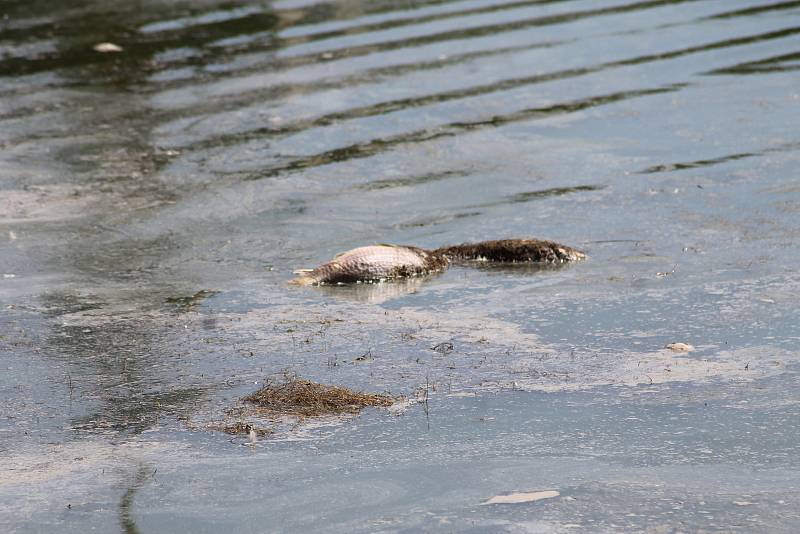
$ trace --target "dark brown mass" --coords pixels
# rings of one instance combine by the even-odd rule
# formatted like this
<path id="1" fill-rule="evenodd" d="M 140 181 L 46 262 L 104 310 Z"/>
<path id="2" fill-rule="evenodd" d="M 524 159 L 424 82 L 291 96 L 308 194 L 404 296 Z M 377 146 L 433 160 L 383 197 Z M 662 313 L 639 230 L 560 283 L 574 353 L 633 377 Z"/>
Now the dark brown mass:
<path id="1" fill-rule="evenodd" d="M 516 263 L 520 262 L 556 264 L 585 259 L 585 254 L 578 250 L 552 241 L 532 239 L 503 239 L 438 248 L 432 253 L 446 256 L 450 261 L 463 260 Z"/>

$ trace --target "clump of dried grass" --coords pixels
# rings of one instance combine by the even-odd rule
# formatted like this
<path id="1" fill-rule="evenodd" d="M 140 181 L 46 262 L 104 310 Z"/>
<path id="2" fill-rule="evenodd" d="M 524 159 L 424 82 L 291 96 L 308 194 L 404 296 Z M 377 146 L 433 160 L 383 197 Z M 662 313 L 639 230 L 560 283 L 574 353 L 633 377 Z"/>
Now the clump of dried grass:
<path id="1" fill-rule="evenodd" d="M 344 414 L 355 414 L 367 407 L 379 406 L 387 407 L 393 404 L 393 399 L 385 395 L 356 392 L 347 388 L 320 384 L 288 375 L 282 382 L 269 382 L 259 390 L 243 398 L 244 401 L 255 405 L 260 409 L 279 415 L 310 417 Z"/>

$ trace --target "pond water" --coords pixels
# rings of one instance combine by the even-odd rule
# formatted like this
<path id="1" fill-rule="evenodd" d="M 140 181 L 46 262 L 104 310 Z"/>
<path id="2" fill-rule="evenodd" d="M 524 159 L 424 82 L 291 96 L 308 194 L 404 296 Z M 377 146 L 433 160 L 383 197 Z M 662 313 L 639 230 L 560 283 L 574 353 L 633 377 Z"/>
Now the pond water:
<path id="1" fill-rule="evenodd" d="M 797 532 L 800 528 L 800 177 L 800 2 L 771 0 L 264 1 L 6 1 L 0 5 L 0 528 L 4 532 L 407 532 Z M 510 266 L 454 267 L 440 275 L 398 283 L 321 288 L 288 286 L 293 269 L 317 265 L 343 250 L 377 242 L 432 247 L 519 235 L 553 239 L 588 252 L 587 261 L 554 270 Z M 370 409 L 355 417 L 287 422 L 257 441 L 212 430 L 242 396 L 286 372 L 327 384 L 406 398 L 389 410 Z M 549 491 L 548 498 L 515 504 L 485 504 L 494 496 Z M 663 349 L 671 341 L 692 344 L 690 353 Z M 116 43 L 120 52 L 96 52 L 94 44 Z"/>

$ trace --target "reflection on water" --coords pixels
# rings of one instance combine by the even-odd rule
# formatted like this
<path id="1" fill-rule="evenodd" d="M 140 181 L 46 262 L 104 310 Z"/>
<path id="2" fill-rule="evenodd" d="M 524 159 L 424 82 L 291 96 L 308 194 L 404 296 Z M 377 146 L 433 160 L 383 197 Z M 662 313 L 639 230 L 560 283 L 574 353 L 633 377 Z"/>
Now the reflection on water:
<path id="1" fill-rule="evenodd" d="M 79 413 L 78 406 L 65 426 L 79 432 L 119 432 L 136 434 L 151 428 L 165 415 L 185 415 L 188 409 L 204 395 L 204 386 L 193 383 L 189 386 L 177 376 L 172 366 L 177 356 L 162 352 L 164 329 L 140 313 L 121 314 L 92 302 L 82 303 L 80 298 L 73 295 L 65 299 L 58 295 L 46 295 L 42 301 L 48 314 L 54 315 L 56 325 L 42 346 L 64 366 L 71 398 L 76 399 L 76 404 L 85 406 L 85 413 Z"/>
<path id="2" fill-rule="evenodd" d="M 196 2 L 53 2 L 5 1 L 0 14 L 0 357 L 0 400 L 11 409 L 0 421 L 0 448 L 12 458 L 41 454 L 30 478 L 60 484 L 49 448 L 97 438 L 115 444 L 183 440 L 196 411 L 220 411 L 266 375 L 290 369 L 315 379 L 412 396 L 415 388 L 431 385 L 431 433 L 439 416 L 462 443 L 492 443 L 514 433 L 502 414 L 535 430 L 540 404 L 518 390 L 583 391 L 585 404 L 609 419 L 636 417 L 645 402 L 654 420 L 678 410 L 686 425 L 738 437 L 723 445 L 703 433 L 682 458 L 686 435 L 673 418 L 658 430 L 673 448 L 656 453 L 645 432 L 624 435 L 607 448 L 591 437 L 608 433 L 589 417 L 568 436 L 558 434 L 571 409 L 553 392 L 552 439 L 585 446 L 551 450 L 611 481 L 618 455 L 663 468 L 665 478 L 681 479 L 675 467 L 688 457 L 712 478 L 731 479 L 732 493 L 746 493 L 746 483 L 720 475 L 713 458 L 767 458 L 790 476 L 798 471 L 788 444 L 780 454 L 747 437 L 764 413 L 783 414 L 796 377 L 799 209 L 796 186 L 800 2 L 785 0 L 510 0 Z M 589 260 L 566 268 L 475 264 L 435 276 L 388 283 L 299 289 L 286 284 L 297 265 L 316 265 L 338 251 L 381 241 L 430 247 L 515 236 L 546 238 L 589 249 Z M 261 504 L 248 503 L 224 525 L 220 514 L 204 518 L 217 529 L 247 530 L 249 516 L 263 529 L 375 531 L 389 524 L 411 529 L 466 524 L 473 503 L 515 490 L 483 476 L 473 497 L 447 500 L 453 480 L 444 474 L 416 496 L 400 494 L 405 482 L 364 449 L 388 432 L 377 414 L 374 427 L 344 426 L 337 446 L 396 486 L 363 493 L 381 506 L 279 515 L 271 524 Z M 176 530 L 148 519 L 142 503 L 154 491 L 141 472 L 120 501 L 119 513 L 64 517 L 58 487 L 32 510 L 22 510 L 19 489 L 0 491 L 3 525 L 51 531 L 74 527 Z M 770 502 L 731 506 L 729 495 L 714 494 L 714 520 L 704 519 L 702 504 L 681 516 L 685 530 L 703 530 L 749 511 L 752 529 L 794 531 L 799 520 L 776 503 L 794 503 L 788 489 Z M 295 502 L 335 502 L 324 488 L 345 483 L 325 451 L 318 466 L 301 447 L 283 450 L 282 465 L 306 465 L 315 483 L 292 486 L 296 470 L 274 484 Z M 604 494 L 583 474 L 570 482 L 611 511 L 634 501 L 642 513 L 620 529 L 673 528 L 667 513 L 628 485 Z M 232 478 L 275 478 L 276 464 L 237 462 L 223 438 L 208 437 L 209 456 L 183 468 L 190 481 L 224 463 Z M 475 394 L 477 411 L 489 390 L 517 391 L 498 401 L 497 427 L 460 416 L 468 404 L 439 400 L 445 391 Z M 541 528 L 620 531 L 614 518 L 586 509 L 573 518 L 562 502 L 545 504 L 558 520 Z M 716 397 L 715 383 L 729 381 L 725 407 L 739 418 L 683 402 Z M 470 528 L 541 524 L 540 507 Z M 83 501 L 116 502 L 118 488 L 102 477 Z M 499 462 L 530 460 L 530 472 L 543 473 L 533 441 L 526 450 L 505 453 Z M 687 359 L 665 358 L 659 349 L 676 340 L 700 347 Z M 418 442 L 393 434 L 391 457 L 418 454 Z M 151 499 L 153 513 L 164 518 L 169 500 L 185 498 L 170 480 L 162 503 Z M 765 411 L 751 411 L 738 401 L 758 389 Z M 441 524 L 415 523 L 406 510 L 431 512 Z M 115 42 L 123 51 L 103 55 L 92 48 L 99 42 Z M 428 349 L 445 340 L 457 349 L 443 356 Z M 273 495 L 271 510 L 288 511 L 293 504 Z M 784 424 L 785 442 L 797 444 L 796 425 Z M 407 462 L 408 475 L 423 481 L 427 470 Z M 224 485 L 216 497 L 240 499 L 234 488 Z M 359 355 L 371 349 L 376 359 L 344 365 Z M 195 496 L 186 516 L 204 517 Z M 436 448 L 433 468 L 451 461 Z M 178 466 L 178 453 L 158 459 Z M 402 424 L 415 425 L 413 405 Z M 473 457 L 475 476 L 487 465 Z"/>
<path id="3" fill-rule="evenodd" d="M 789 151 L 800 149 L 800 143 L 790 143 L 764 149 L 757 152 L 748 152 L 728 155 L 715 158 L 693 161 L 658 165 L 646 168 L 639 172 L 643 174 L 648 174 L 662 172 L 667 172 L 683 170 L 720 164 L 732 161 L 766 155 L 776 152 Z"/>
<path id="4" fill-rule="evenodd" d="M 120 500 L 119 507 L 120 522 L 122 529 L 125 534 L 137 534 L 142 531 L 138 527 L 134 518 L 133 509 L 134 498 L 137 493 L 153 473 L 146 465 L 140 465 L 130 485 L 125 491 Z"/>
<path id="5" fill-rule="evenodd" d="M 324 285 L 316 287 L 322 294 L 336 298 L 341 298 L 358 302 L 373 304 L 379 304 L 400 297 L 416 293 L 420 288 L 431 276 L 421 276 L 412 278 L 384 282 L 340 285 Z"/>

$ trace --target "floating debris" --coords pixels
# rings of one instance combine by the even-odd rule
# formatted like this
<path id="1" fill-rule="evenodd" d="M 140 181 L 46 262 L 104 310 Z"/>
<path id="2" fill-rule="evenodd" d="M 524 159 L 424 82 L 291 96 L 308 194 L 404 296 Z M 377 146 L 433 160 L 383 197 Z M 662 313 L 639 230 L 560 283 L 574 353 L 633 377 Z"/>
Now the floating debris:
<path id="1" fill-rule="evenodd" d="M 656 277 L 661 278 L 669 276 L 675 274 L 677 268 L 676 264 L 672 269 L 671 271 L 662 272 L 658 272 L 656 273 Z"/>
<path id="2" fill-rule="evenodd" d="M 363 362 L 369 360 L 374 360 L 371 349 L 366 352 L 360 356 L 357 357 L 352 361 L 357 362 Z M 335 366 L 335 362 L 334 365 L 332 366 Z"/>
<path id="3" fill-rule="evenodd" d="M 259 427 L 251 423 L 239 421 L 234 423 L 226 425 L 210 425 L 210 428 L 214 430 L 219 430 L 226 433 L 234 435 L 239 435 L 241 434 L 248 435 L 252 441 L 256 437 L 264 437 L 270 435 L 273 431 L 270 429 Z"/>
<path id="4" fill-rule="evenodd" d="M 679 342 L 674 342 L 666 345 L 665 348 L 671 350 L 675 352 L 689 352 L 694 350 L 696 348 L 690 344 Z"/>
<path id="5" fill-rule="evenodd" d="M 103 53 L 118 53 L 123 51 L 122 47 L 113 43 L 107 42 L 101 42 L 103 43 L 98 43 L 93 46 L 93 48 L 96 52 Z"/>
<path id="6" fill-rule="evenodd" d="M 491 498 L 480 505 L 501 504 L 516 504 L 530 502 L 557 497 L 560 496 L 560 492 L 553 490 L 519 493 L 514 493 L 506 495 L 499 495 Z"/>
<path id="7" fill-rule="evenodd" d="M 438 352 L 444 355 L 454 351 L 454 347 L 453 343 L 449 342 L 441 342 L 432 347 L 431 346 L 431 350 Z"/>
<path id="8" fill-rule="evenodd" d="M 186 312 L 196 307 L 208 298 L 213 296 L 219 293 L 219 291 L 204 289 L 191 295 L 185 296 L 171 296 L 166 298 L 165 302 L 185 309 Z"/>
<path id="9" fill-rule="evenodd" d="M 374 406 L 387 407 L 392 405 L 394 400 L 386 395 L 362 393 L 342 387 L 319 384 L 295 377 L 286 377 L 282 383 L 268 383 L 258 391 L 243 398 L 243 400 L 273 414 L 306 417 L 314 417 L 327 415 L 354 414 L 365 408 Z"/>

